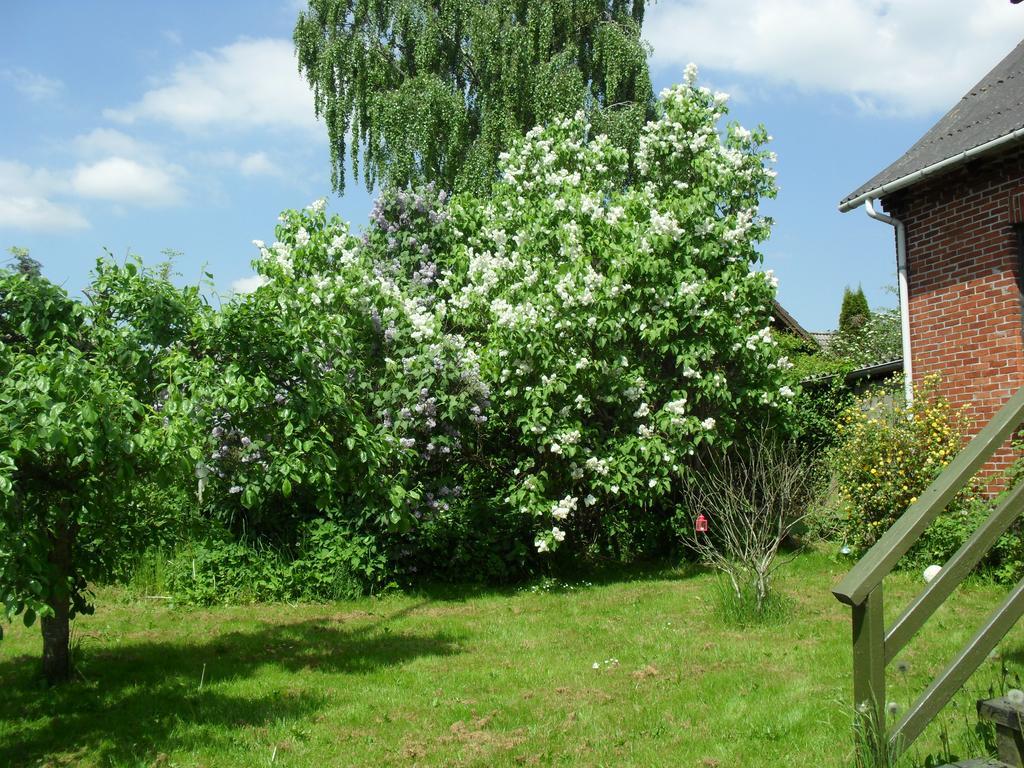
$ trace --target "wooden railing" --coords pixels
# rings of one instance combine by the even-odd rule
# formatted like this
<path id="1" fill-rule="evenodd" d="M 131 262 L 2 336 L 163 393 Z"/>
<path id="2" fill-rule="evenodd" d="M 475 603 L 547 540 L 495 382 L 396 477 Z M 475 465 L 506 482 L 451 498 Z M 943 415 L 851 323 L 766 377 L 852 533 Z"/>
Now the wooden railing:
<path id="1" fill-rule="evenodd" d="M 1005 494 L 982 525 L 947 562 L 887 631 L 883 622 L 883 580 L 934 519 L 1024 421 L 1024 388 L 1020 389 L 851 570 L 832 592 L 836 598 L 852 607 L 854 701 L 858 712 L 870 723 L 885 724 L 885 668 L 989 550 L 1024 509 L 1024 482 Z M 887 734 L 891 754 L 904 752 L 965 682 L 1024 613 L 1024 579 L 989 616 L 963 649 L 948 664 Z"/>

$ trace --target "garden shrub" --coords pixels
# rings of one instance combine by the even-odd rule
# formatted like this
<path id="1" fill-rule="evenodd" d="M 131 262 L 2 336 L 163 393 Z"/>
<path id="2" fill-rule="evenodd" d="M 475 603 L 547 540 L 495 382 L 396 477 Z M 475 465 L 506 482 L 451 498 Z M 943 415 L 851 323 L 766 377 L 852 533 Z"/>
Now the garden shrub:
<path id="1" fill-rule="evenodd" d="M 318 519 L 306 524 L 301 532 L 300 547 L 296 557 L 289 563 L 289 597 L 310 600 L 333 600 L 350 599 L 386 588 L 389 570 L 387 554 L 381 550 L 377 537 L 370 534 L 354 532 L 331 520 Z"/>
<path id="2" fill-rule="evenodd" d="M 293 550 L 311 521 L 332 520 L 349 536 L 371 536 L 388 561 L 388 577 L 510 578 L 538 565 L 539 556 L 564 546 L 567 555 L 607 554 L 628 558 L 664 542 L 689 457 L 703 445 L 727 445 L 753 419 L 787 422 L 795 389 L 769 326 L 776 278 L 755 268 L 771 221 L 757 214 L 760 199 L 775 193 L 765 130 L 721 125 L 726 97 L 696 86 L 691 68 L 685 84 L 664 91 L 633 163 L 579 115 L 533 130 L 500 159 L 502 175 L 486 198 L 465 193 L 451 197 L 433 187 L 388 192 L 379 201 L 361 238 L 318 203 L 282 215 L 273 245 L 257 243 L 262 286 L 204 322 L 195 343 L 180 352 L 192 365 L 173 393 L 199 412 L 204 512 L 241 537 Z"/>
<path id="3" fill-rule="evenodd" d="M 729 584 L 718 601 L 726 617 L 756 620 L 778 613 L 781 604 L 774 598 L 772 584 L 775 572 L 785 563 L 777 557 L 780 549 L 795 527 L 807 514 L 816 484 L 817 467 L 805 450 L 776 430 L 755 426 L 741 440 L 725 449 L 704 450 L 688 479 L 685 494 L 685 509 L 676 519 L 688 545 L 703 561 L 721 574 Z M 698 519 L 704 523 L 703 530 L 696 525 Z"/>
<path id="4" fill-rule="evenodd" d="M 996 543 L 987 557 L 989 573 L 997 582 L 1011 584 L 1016 583 L 1024 574 L 1024 523 L 1019 518 Z M 1014 461 L 1004 474 L 1001 495 L 994 500 L 996 501 L 1016 487 L 1024 477 L 1024 441 L 1019 434 L 1013 441 L 1013 447 L 1016 457 Z"/>
<path id="5" fill-rule="evenodd" d="M 860 318 L 860 322 L 853 326 L 839 331 L 830 342 L 824 352 L 823 357 L 853 368 L 857 368 L 899 358 L 902 353 L 902 343 L 900 313 L 898 309 L 867 310 Z"/>
<path id="6" fill-rule="evenodd" d="M 260 601 L 278 601 L 291 597 L 288 562 L 281 554 L 265 546 L 258 548 L 239 541 L 210 539 L 191 543 L 179 550 L 169 562 L 167 570 L 167 589 L 175 597 L 185 604 L 205 605 L 221 603 L 240 603 Z"/>
<path id="7" fill-rule="evenodd" d="M 297 549 L 278 548 L 257 540 L 236 540 L 226 531 L 213 526 L 170 549 L 151 549 L 135 562 L 126 584 L 135 593 L 164 595 L 184 604 L 202 605 L 291 600 L 329 601 L 350 599 L 385 590 L 392 584 L 384 580 L 388 572 L 387 556 L 379 549 L 376 537 L 352 532 L 329 520 L 315 520 L 302 527 Z"/>
<path id="8" fill-rule="evenodd" d="M 830 451 L 828 463 L 837 493 L 836 503 L 826 527 L 832 526 L 834 535 L 858 556 L 871 547 L 956 455 L 962 447 L 967 426 L 963 412 L 955 410 L 936 390 L 937 382 L 933 377 L 916 386 L 913 406 L 907 407 L 899 393 L 888 390 L 873 390 L 860 397 L 841 417 L 837 426 L 838 442 Z M 924 566 L 945 561 L 976 528 L 987 506 L 976 484 L 972 483 L 954 498 L 943 513 L 934 521 L 901 563 L 907 566 Z"/>

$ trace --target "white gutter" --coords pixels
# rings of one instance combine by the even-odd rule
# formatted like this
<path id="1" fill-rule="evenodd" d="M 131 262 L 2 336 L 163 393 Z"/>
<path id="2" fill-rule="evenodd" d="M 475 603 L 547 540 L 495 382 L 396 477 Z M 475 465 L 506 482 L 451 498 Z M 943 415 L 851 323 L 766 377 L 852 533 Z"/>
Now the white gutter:
<path id="1" fill-rule="evenodd" d="M 910 327 L 905 228 L 903 222 L 892 216 L 880 213 L 874 207 L 874 199 L 869 199 L 864 202 L 865 211 L 872 218 L 895 227 L 896 241 L 898 279 L 904 378 L 904 392 L 907 405 L 913 404 L 913 378 Z"/>
<path id="2" fill-rule="evenodd" d="M 926 177 L 965 163 L 977 156 L 986 153 L 1024 137 L 1024 126 L 1010 133 L 984 143 L 940 161 L 900 178 L 877 187 L 840 204 L 839 211 L 845 213 L 859 206 L 912 185 Z"/>

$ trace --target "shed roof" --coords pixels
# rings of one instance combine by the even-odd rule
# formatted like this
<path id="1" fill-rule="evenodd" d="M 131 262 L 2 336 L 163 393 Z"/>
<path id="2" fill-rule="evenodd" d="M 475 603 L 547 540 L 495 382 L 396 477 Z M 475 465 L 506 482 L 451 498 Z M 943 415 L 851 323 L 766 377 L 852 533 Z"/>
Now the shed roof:
<path id="1" fill-rule="evenodd" d="M 920 180 L 911 177 L 934 166 L 972 151 L 984 151 L 986 144 L 1010 136 L 1024 127 L 1024 39 L 980 81 L 916 143 L 899 159 L 841 200 L 839 209 L 848 210 L 868 198 L 879 197 Z"/>
<path id="2" fill-rule="evenodd" d="M 788 331 L 800 338 L 812 344 L 817 344 L 816 339 L 805 329 L 796 320 L 777 300 L 774 300 L 773 307 L 773 318 L 778 329 Z"/>

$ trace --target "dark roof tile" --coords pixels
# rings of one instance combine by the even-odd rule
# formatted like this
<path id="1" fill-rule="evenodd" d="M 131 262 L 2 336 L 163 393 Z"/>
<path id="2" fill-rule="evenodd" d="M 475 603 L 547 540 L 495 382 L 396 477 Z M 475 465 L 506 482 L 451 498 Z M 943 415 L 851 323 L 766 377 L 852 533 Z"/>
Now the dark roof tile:
<path id="1" fill-rule="evenodd" d="M 904 155 L 842 200 L 841 206 L 865 193 L 889 184 L 930 166 L 996 139 L 1010 134 L 1024 126 L 1024 41 L 1022 41 L 915 144 Z"/>

